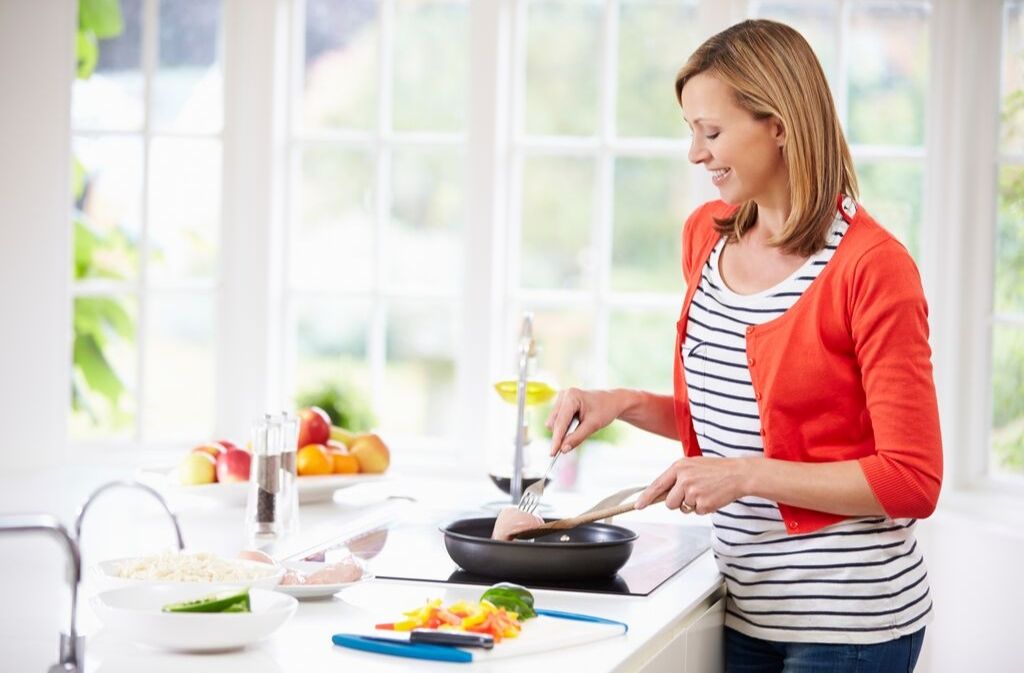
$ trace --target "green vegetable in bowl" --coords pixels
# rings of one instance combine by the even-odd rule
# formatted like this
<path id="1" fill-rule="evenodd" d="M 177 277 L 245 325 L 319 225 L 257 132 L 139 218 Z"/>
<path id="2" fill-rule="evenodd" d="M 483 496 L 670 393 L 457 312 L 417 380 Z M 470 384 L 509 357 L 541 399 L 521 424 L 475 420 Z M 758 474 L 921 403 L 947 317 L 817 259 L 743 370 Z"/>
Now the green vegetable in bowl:
<path id="1" fill-rule="evenodd" d="M 217 593 L 189 601 L 167 604 L 162 607 L 162 612 L 208 613 L 231 612 L 251 612 L 250 605 L 249 588 L 238 590 L 231 590 Z"/>
<path id="2" fill-rule="evenodd" d="M 534 609 L 534 597 L 527 589 L 521 586 L 509 583 L 501 583 L 488 588 L 481 597 L 481 600 L 486 600 L 498 607 L 517 613 L 520 619 L 524 620 L 538 616 Z"/>

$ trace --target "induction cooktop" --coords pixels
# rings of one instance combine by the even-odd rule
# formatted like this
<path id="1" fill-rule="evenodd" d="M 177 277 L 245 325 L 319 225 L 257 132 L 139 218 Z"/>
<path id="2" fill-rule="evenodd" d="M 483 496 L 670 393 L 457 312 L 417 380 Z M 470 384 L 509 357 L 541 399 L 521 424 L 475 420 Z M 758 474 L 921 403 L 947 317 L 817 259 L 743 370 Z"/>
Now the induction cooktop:
<path id="1" fill-rule="evenodd" d="M 496 580 L 463 571 L 448 555 L 440 528 L 448 522 L 481 514 L 477 513 L 454 513 L 448 517 L 407 517 L 353 537 L 332 541 L 304 555 L 302 560 L 323 561 L 338 553 L 351 553 L 367 561 L 377 578 L 489 586 Z M 708 529 L 664 524 L 627 522 L 626 526 L 638 534 L 630 559 L 616 575 L 605 579 L 549 582 L 527 582 L 531 588 L 638 596 L 648 595 L 702 554 L 710 545 Z"/>

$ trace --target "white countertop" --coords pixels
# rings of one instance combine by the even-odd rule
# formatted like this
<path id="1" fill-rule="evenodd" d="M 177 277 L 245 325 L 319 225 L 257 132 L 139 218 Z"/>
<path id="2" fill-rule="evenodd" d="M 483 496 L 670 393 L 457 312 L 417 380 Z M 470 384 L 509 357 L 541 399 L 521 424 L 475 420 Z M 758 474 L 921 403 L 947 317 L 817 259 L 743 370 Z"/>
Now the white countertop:
<path id="1" fill-rule="evenodd" d="M 88 570 L 97 561 L 123 556 L 153 553 L 172 545 L 173 531 L 156 503 L 144 494 L 125 489 L 110 491 L 95 502 L 84 523 L 82 552 L 85 579 L 79 599 L 79 631 L 86 636 L 86 671 L 245 671 L 249 673 L 273 673 L 342 670 L 349 666 L 362 671 L 407 670 L 414 661 L 338 648 L 329 639 L 334 632 L 364 630 L 383 614 L 396 615 L 433 597 L 446 601 L 478 597 L 481 587 L 378 579 L 352 587 L 328 600 L 301 602 L 295 617 L 266 641 L 238 651 L 203 655 L 159 652 L 116 639 L 101 629 L 88 607 L 88 597 L 97 590 Z M 626 622 L 630 628 L 625 636 L 555 652 L 476 664 L 473 669 L 492 671 L 523 670 L 529 660 L 542 656 L 545 671 L 564 665 L 574 670 L 605 671 L 633 669 L 658 650 L 694 608 L 716 591 L 722 581 L 709 551 L 646 597 L 535 590 L 537 604 L 545 608 L 585 613 Z M 18 671 L 44 670 L 57 659 L 58 632 L 67 629 L 68 591 L 63 579 L 62 557 L 56 543 L 41 535 L 0 536 L 0 580 L 5 604 L 14 608 L 0 611 L 0 661 Z M 367 484 L 338 492 L 333 502 L 302 506 L 302 547 L 309 540 L 372 527 L 370 521 L 387 515 L 389 494 L 415 497 L 419 506 L 445 511 L 497 499 L 500 493 L 487 483 L 443 482 L 395 477 L 376 484 Z M 75 509 L 96 484 L 130 474 L 105 468 L 24 473 L 0 477 L 0 513 L 46 512 L 56 515 L 72 530 Z M 245 546 L 242 523 L 243 508 L 174 501 L 188 549 L 233 555 Z M 552 493 L 547 497 L 557 515 L 578 513 L 608 493 Z M 707 522 L 657 508 L 628 515 L 631 520 L 705 526 Z M 451 664 L 415 661 L 416 670 L 451 670 Z"/>

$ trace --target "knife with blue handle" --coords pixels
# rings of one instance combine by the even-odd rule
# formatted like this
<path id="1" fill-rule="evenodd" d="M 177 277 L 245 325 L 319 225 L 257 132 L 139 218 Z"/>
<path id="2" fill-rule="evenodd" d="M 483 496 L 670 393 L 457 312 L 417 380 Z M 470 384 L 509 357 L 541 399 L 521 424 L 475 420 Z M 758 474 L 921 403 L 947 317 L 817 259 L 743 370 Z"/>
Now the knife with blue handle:
<path id="1" fill-rule="evenodd" d="M 333 634 L 332 641 L 335 645 L 368 652 L 411 658 L 430 660 L 468 663 L 473 661 L 473 655 L 454 646 L 423 643 L 414 643 L 397 639 L 379 638 L 354 634 Z"/>

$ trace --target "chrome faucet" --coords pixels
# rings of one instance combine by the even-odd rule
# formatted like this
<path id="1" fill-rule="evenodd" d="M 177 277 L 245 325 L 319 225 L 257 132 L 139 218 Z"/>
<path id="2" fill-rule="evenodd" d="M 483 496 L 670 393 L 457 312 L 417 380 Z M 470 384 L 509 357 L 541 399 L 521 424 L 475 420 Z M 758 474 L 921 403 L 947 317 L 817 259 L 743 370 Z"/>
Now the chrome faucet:
<path id="1" fill-rule="evenodd" d="M 123 480 L 105 483 L 93 491 L 78 510 L 75 522 L 75 533 L 73 538 L 55 517 L 45 514 L 6 515 L 0 517 L 0 532 L 46 532 L 56 536 L 63 542 L 69 557 L 69 583 L 71 587 L 71 610 L 69 632 L 60 634 L 60 658 L 58 663 L 51 666 L 48 673 L 78 673 L 82 668 L 80 663 L 84 658 L 84 639 L 77 635 L 76 626 L 77 600 L 78 589 L 81 579 L 81 532 L 84 515 L 97 496 L 109 489 L 116 487 L 138 488 L 150 494 L 157 499 L 170 518 L 175 530 L 178 551 L 184 548 L 183 538 L 178 520 L 168 507 L 164 499 L 155 489 L 135 481 Z"/>
<path id="2" fill-rule="evenodd" d="M 164 499 L 156 490 L 149 486 L 136 481 L 128 480 L 119 480 L 105 483 L 94 490 L 86 499 L 79 509 L 75 521 L 75 539 L 81 543 L 81 532 L 83 519 L 90 505 L 100 494 L 112 488 L 121 487 L 136 488 L 147 492 L 157 500 L 170 518 L 175 530 L 177 547 L 180 552 L 184 547 L 183 537 L 177 517 L 170 509 Z"/>
<path id="3" fill-rule="evenodd" d="M 517 387 L 517 423 L 513 469 L 510 482 L 510 494 L 512 503 L 517 504 L 522 496 L 522 473 L 524 465 L 524 447 L 526 443 L 527 431 L 525 424 L 525 407 L 528 377 L 530 360 L 537 354 L 536 344 L 533 334 L 533 314 L 529 312 L 524 314 L 517 351 L 519 360 Z"/>
<path id="4" fill-rule="evenodd" d="M 44 514 L 0 515 L 0 533 L 44 532 L 52 535 L 62 542 L 69 561 L 68 576 L 71 592 L 71 613 L 68 633 L 60 633 L 59 662 L 50 667 L 49 673 L 76 673 L 81 670 L 80 662 L 83 657 L 83 644 L 76 631 L 76 612 L 78 587 L 81 576 L 81 560 L 79 546 L 66 529 L 54 516 Z"/>

